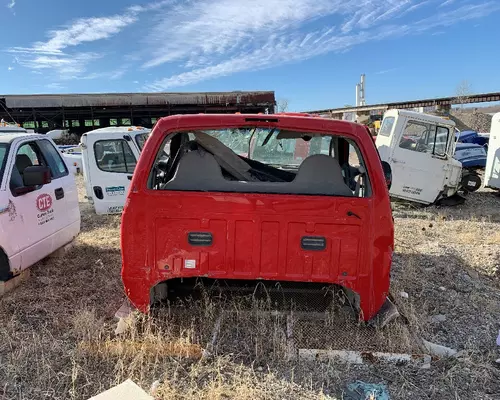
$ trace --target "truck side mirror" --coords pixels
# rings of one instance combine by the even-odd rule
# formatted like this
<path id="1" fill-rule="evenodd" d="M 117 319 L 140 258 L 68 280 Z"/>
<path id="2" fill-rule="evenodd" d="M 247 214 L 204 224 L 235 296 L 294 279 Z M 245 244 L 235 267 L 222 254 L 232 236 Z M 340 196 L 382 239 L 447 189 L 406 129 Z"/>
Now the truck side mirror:
<path id="1" fill-rule="evenodd" d="M 32 187 L 47 184 L 51 182 L 51 175 L 49 167 L 45 166 L 29 166 L 24 169 L 23 174 L 23 183 L 25 187 Z"/>
<path id="2" fill-rule="evenodd" d="M 382 165 L 385 179 L 388 190 L 390 190 L 392 183 L 392 170 L 390 164 L 385 161 L 382 161 Z"/>

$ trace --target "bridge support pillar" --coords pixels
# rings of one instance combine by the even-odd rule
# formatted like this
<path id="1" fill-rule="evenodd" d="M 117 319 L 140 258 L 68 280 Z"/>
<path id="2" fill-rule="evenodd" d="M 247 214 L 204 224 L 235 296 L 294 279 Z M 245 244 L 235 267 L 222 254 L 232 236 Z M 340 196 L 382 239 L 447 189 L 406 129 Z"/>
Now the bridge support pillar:
<path id="1" fill-rule="evenodd" d="M 451 110 L 451 105 L 449 104 L 445 105 L 437 105 L 435 106 L 435 110 L 440 113 L 447 115 L 449 115 Z"/>
<path id="2" fill-rule="evenodd" d="M 368 124 L 369 122 L 370 116 L 370 112 L 368 111 L 364 112 L 357 112 L 355 116 L 355 122 L 362 124 Z"/>

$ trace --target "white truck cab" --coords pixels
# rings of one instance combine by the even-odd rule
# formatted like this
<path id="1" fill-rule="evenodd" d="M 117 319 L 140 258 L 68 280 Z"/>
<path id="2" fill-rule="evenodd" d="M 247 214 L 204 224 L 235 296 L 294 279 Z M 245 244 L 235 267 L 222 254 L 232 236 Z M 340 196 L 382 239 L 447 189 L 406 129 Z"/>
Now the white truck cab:
<path id="1" fill-rule="evenodd" d="M 82 165 L 88 201 L 93 204 L 97 214 L 118 214 L 122 212 L 130 182 L 142 148 L 151 130 L 141 127 L 118 126 L 96 129 L 82 135 L 80 145 L 82 149 Z"/>
<path id="2" fill-rule="evenodd" d="M 489 136 L 488 150 L 484 178 L 484 183 L 485 187 L 497 190 L 500 190 L 500 113 L 495 113 L 492 118 L 491 129 Z"/>
<path id="3" fill-rule="evenodd" d="M 453 204 L 463 202 L 463 197 L 456 196 L 460 189 L 469 192 L 477 190 L 481 184 L 480 178 L 473 172 L 464 173 L 461 163 L 453 158 L 455 147 L 455 123 L 451 120 L 437 116 L 404 110 L 393 109 L 386 112 L 376 139 L 376 145 L 382 161 L 388 162 L 392 169 L 392 185 L 390 191 L 392 197 L 424 204 L 431 204 L 441 201 Z"/>
<path id="4" fill-rule="evenodd" d="M 0 134 L 0 280 L 6 281 L 73 240 L 80 232 L 80 216 L 77 189 L 74 177 L 51 139 L 43 135 L 16 132 Z"/>

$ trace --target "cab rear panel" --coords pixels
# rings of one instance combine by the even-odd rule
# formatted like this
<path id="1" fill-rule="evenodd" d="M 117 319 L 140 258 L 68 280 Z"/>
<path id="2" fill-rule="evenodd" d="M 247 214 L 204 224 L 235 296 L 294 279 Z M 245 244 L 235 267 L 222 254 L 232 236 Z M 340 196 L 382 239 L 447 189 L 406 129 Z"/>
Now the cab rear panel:
<path id="1" fill-rule="evenodd" d="M 368 198 L 280 194 L 156 191 L 147 189 L 147 180 L 152 163 L 170 122 L 175 127 L 180 121 L 169 121 L 177 117 L 171 117 L 160 121 L 153 133 L 136 170 L 123 215 L 122 226 L 123 281 L 128 295 L 134 305 L 142 311 L 148 311 L 150 300 L 150 289 L 160 282 L 179 277 L 205 277 L 217 279 L 261 279 L 281 281 L 336 283 L 349 288 L 360 294 L 361 307 L 364 319 L 368 320 L 379 310 L 386 298 L 389 287 L 389 275 L 393 244 L 393 227 L 387 189 L 384 185 L 382 169 L 371 137 L 359 126 L 360 144 L 368 164 L 373 193 Z M 338 130 L 338 125 L 325 121 L 319 121 L 317 129 L 325 129 L 322 124 L 330 125 Z M 205 124 L 213 123 L 214 117 L 205 117 Z M 290 124 L 297 123 L 297 118 L 289 119 Z"/>

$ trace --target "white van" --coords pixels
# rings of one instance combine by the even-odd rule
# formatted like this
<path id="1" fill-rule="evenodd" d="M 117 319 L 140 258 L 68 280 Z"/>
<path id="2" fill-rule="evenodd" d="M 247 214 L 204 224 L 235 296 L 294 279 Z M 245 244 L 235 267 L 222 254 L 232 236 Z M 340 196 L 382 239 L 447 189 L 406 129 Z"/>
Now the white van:
<path id="1" fill-rule="evenodd" d="M 44 135 L 11 133 L 13 134 L 0 134 L 0 280 L 5 281 L 72 241 L 80 232 L 80 216 L 77 189 L 74 177 L 52 140 Z"/>
<path id="2" fill-rule="evenodd" d="M 82 165 L 88 201 L 93 204 L 97 214 L 118 214 L 122 212 L 126 196 L 139 155 L 151 130 L 141 127 L 118 126 L 96 129 L 82 135 L 80 145 L 82 149 Z"/>

